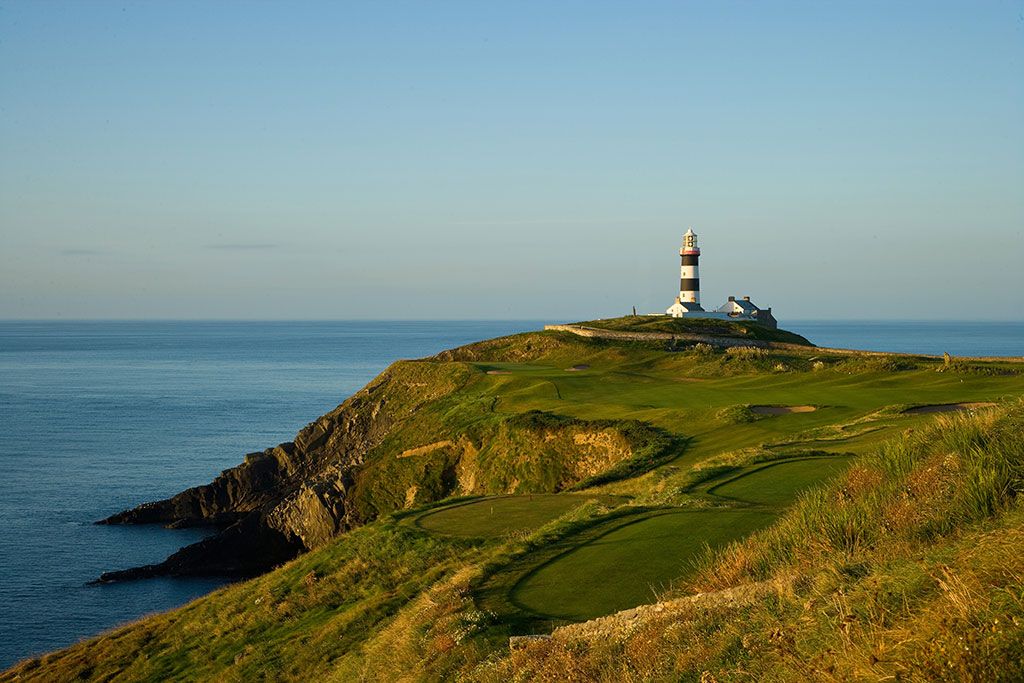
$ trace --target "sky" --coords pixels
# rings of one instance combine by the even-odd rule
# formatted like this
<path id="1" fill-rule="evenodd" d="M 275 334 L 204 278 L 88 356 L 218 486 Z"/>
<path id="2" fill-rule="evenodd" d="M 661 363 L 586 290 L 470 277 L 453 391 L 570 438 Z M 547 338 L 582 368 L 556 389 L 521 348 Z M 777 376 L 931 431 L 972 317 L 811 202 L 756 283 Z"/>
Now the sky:
<path id="1" fill-rule="evenodd" d="M 677 294 L 680 236 L 691 225 L 700 238 L 702 297 L 707 308 L 743 294 L 787 319 L 1021 319 L 1024 305 L 1024 2 L 754 2 L 544 1 L 490 2 L 0 2 L 0 318 L 347 319 L 583 319 L 664 310 Z"/>

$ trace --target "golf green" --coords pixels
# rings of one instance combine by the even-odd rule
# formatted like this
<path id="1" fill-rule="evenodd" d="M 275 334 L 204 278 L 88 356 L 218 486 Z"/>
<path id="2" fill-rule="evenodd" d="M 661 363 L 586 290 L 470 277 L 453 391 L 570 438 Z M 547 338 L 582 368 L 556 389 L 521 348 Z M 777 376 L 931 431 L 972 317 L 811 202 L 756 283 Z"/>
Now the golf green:
<path id="1" fill-rule="evenodd" d="M 850 460 L 841 456 L 814 458 L 786 461 L 766 466 L 738 476 L 709 489 L 708 493 L 722 497 L 765 505 L 790 505 L 800 493 L 828 479 L 849 465 Z"/>
<path id="2" fill-rule="evenodd" d="M 497 496 L 449 506 L 422 515 L 416 521 L 416 525 L 425 530 L 440 534 L 465 537 L 499 537 L 512 533 L 537 528 L 589 500 L 596 499 L 610 499 L 614 497 L 558 494 L 535 494 L 533 495 Z"/>
<path id="3" fill-rule="evenodd" d="M 708 546 L 713 548 L 741 538 L 771 523 L 776 515 L 762 510 L 670 511 L 639 515 L 640 519 L 612 525 L 610 530 L 594 539 L 555 557 L 527 575 L 512 588 L 510 599 L 520 608 L 543 617 L 572 620 L 586 620 L 657 600 L 657 594 L 690 571 L 693 561 Z"/>

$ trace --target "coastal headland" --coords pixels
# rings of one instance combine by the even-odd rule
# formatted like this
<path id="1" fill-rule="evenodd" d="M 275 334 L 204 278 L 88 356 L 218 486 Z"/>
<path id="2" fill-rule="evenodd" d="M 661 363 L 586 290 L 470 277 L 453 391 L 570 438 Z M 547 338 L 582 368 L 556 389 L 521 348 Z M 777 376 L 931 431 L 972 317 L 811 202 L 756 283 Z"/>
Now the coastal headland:
<path id="1" fill-rule="evenodd" d="M 792 333 L 751 323 L 636 316 L 568 325 L 475 343 L 419 360 L 398 361 L 351 398 L 303 428 L 293 440 L 250 455 L 208 484 L 110 516 L 101 523 L 215 527 L 218 533 L 152 566 L 112 568 L 100 581 L 134 580 L 157 575 L 225 575 L 246 579 L 166 614 L 155 615 L 53 654 L 21 663 L 0 680 L 173 678 L 185 672 L 197 679 L 470 679 L 543 678 L 559 671 L 571 679 L 676 677 L 743 669 L 784 676 L 810 661 L 838 678 L 896 671 L 926 674 L 945 656 L 957 672 L 982 666 L 979 655 L 937 649 L 957 636 L 955 625 L 907 636 L 946 600 L 960 600 L 962 619 L 1004 619 L 977 641 L 990 667 L 1003 666 L 1021 650 L 1014 619 L 1024 603 L 1000 596 L 1024 557 L 1024 535 L 1016 500 L 1024 451 L 1019 436 L 1024 417 L 1023 359 L 969 359 L 820 348 Z M 867 613 L 885 608 L 884 625 L 868 625 Z"/>

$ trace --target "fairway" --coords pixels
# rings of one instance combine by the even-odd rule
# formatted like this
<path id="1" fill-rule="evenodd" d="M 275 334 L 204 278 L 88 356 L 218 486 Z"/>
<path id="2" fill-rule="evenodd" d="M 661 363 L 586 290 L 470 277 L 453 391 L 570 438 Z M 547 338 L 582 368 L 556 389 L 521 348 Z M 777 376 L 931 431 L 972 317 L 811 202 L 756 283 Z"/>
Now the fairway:
<path id="1" fill-rule="evenodd" d="M 598 499 L 611 500 L 615 497 L 556 494 L 536 494 L 530 495 L 492 497 L 446 507 L 421 515 L 415 522 L 417 526 L 433 533 L 464 537 L 500 537 L 514 532 L 531 530 L 537 528 L 589 500 Z"/>
<path id="2" fill-rule="evenodd" d="M 845 468 L 851 461 L 845 457 L 837 456 L 824 458 L 814 458 L 786 461 L 770 465 L 733 478 L 708 490 L 709 494 L 752 503 L 775 506 L 791 504 L 801 492 L 824 481 Z"/>
<path id="3" fill-rule="evenodd" d="M 655 601 L 657 594 L 689 571 L 691 561 L 703 552 L 705 546 L 718 547 L 770 524 L 775 518 L 774 514 L 761 510 L 716 510 L 701 511 L 660 512 L 643 516 L 638 520 L 615 525 L 608 531 L 595 539 L 556 557 L 525 576 L 511 591 L 511 599 L 519 608 L 543 617 L 577 621 L 589 619 L 638 605 Z"/>

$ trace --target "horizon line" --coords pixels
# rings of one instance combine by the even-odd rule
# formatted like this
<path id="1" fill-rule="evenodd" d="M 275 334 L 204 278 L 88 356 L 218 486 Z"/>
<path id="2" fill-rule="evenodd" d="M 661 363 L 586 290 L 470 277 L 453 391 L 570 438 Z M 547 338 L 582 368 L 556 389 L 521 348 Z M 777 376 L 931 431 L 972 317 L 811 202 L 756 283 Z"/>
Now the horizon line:
<path id="1" fill-rule="evenodd" d="M 587 320 L 542 317 L 519 317 L 497 318 L 482 317 L 390 318 L 353 317 L 349 318 L 230 318 L 202 317 L 198 318 L 164 317 L 137 318 L 133 317 L 106 317 L 84 318 L 64 317 L 28 318 L 0 317 L 0 323 L 41 323 L 64 322 L 89 323 L 116 322 L 159 322 L 282 323 L 376 322 L 544 322 L 559 321 L 559 324 L 571 324 L 575 322 L 587 322 Z M 828 323 L 832 322 L 853 323 L 861 322 L 950 323 L 956 322 L 973 323 L 1024 323 L 1023 319 L 1015 318 L 914 318 L 892 317 L 870 318 L 852 317 L 850 318 L 797 318 L 787 319 L 792 323 Z M 588 320 L 606 320 L 629 316 L 610 316 L 605 318 L 592 318 Z M 648 317 L 642 313 L 636 317 Z"/>

